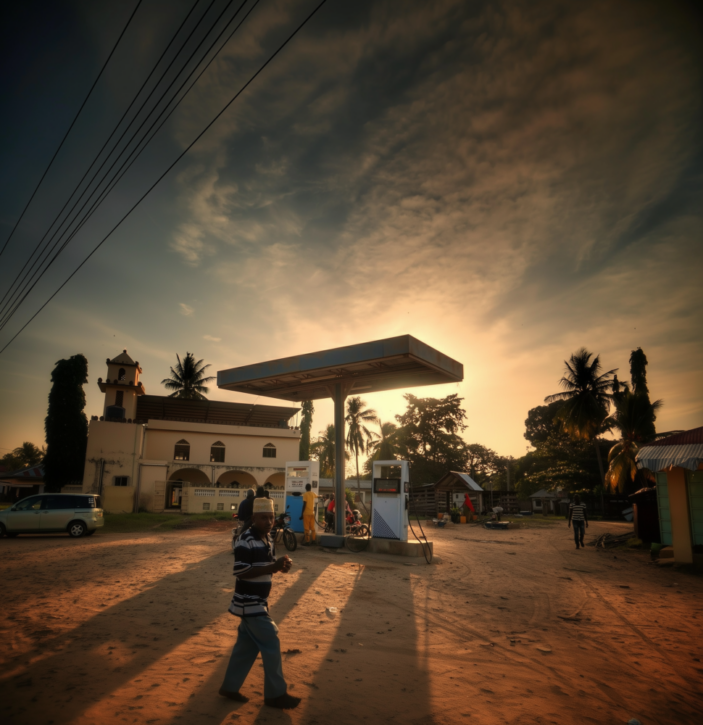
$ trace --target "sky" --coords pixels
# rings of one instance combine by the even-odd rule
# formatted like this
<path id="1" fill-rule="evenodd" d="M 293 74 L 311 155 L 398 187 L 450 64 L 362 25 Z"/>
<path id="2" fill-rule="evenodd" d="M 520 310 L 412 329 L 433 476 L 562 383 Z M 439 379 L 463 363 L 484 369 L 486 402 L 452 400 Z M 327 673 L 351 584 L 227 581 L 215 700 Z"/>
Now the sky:
<path id="1" fill-rule="evenodd" d="M 368 395 L 364 398 L 385 422 L 404 410 L 403 392 L 438 398 L 456 392 L 465 400 L 467 440 L 515 457 L 525 453 L 524 422 L 528 410 L 558 390 L 565 359 L 582 346 L 599 355 L 604 367 L 628 379 L 630 351 L 641 346 L 647 355 L 650 394 L 665 401 L 656 425 L 661 431 L 703 426 L 703 204 L 703 25 L 695 3 L 646 1 L 573 3 L 568 0 L 497 2 L 385 0 L 329 0 L 0 356 L 0 455 L 28 440 L 41 445 L 52 369 L 58 360 L 81 352 L 89 360 L 86 415 L 103 413 L 97 378 L 106 375 L 105 361 L 126 349 L 141 365 L 147 394 L 167 394 L 161 383 L 179 355 L 191 352 L 217 370 L 408 333 L 464 364 L 463 383 Z M 0 247 L 5 242 L 137 3 L 53 2 L 16 3 L 0 30 Z M 0 331 L 0 349 L 11 339 L 316 5 L 310 0 L 261 0 L 136 162 Z M 0 260 L 0 297 L 4 296 L 191 8 L 194 0 L 143 0 L 81 114 Z M 315 403 L 314 435 L 333 420 L 330 401 Z M 178 36 L 184 38 L 211 1 L 200 0 Z M 229 401 L 254 399 L 213 387 L 208 398 Z M 205 20 L 238 4 L 215 0 Z"/>

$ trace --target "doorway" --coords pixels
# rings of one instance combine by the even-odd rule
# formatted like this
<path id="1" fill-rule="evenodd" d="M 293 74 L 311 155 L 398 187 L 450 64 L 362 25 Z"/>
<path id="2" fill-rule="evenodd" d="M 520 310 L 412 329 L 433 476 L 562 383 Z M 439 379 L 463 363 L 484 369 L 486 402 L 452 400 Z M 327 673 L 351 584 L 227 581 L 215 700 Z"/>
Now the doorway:
<path id="1" fill-rule="evenodd" d="M 166 494 L 165 509 L 181 509 L 182 490 L 183 482 L 178 481 L 176 482 L 168 482 L 166 489 Z"/>

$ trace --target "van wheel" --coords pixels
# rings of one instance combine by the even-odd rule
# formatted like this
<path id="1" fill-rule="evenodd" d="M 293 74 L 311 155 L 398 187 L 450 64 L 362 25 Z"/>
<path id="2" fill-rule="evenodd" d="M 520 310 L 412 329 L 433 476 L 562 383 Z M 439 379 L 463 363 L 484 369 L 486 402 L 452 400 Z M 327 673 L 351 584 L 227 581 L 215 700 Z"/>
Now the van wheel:
<path id="1" fill-rule="evenodd" d="M 75 521 L 70 523 L 68 527 L 68 532 L 71 537 L 78 538 L 84 536 L 87 530 L 86 526 L 83 522 Z"/>
<path id="2" fill-rule="evenodd" d="M 0 524 L 0 538 L 1 538 L 7 534 L 6 528 L 1 522 Z"/>

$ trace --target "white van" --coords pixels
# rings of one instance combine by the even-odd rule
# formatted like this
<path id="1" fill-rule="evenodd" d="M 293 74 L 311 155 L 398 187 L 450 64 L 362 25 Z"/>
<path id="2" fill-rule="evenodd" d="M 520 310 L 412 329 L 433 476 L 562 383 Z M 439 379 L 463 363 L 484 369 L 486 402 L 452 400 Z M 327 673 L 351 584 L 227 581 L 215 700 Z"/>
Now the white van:
<path id="1" fill-rule="evenodd" d="M 66 532 L 74 538 L 92 535 L 100 527 L 104 525 L 103 511 L 101 507 L 100 496 L 92 494 L 55 494 L 51 493 L 31 496 L 18 501 L 11 508 L 0 511 L 0 536 L 14 537 L 21 533 L 47 533 Z"/>

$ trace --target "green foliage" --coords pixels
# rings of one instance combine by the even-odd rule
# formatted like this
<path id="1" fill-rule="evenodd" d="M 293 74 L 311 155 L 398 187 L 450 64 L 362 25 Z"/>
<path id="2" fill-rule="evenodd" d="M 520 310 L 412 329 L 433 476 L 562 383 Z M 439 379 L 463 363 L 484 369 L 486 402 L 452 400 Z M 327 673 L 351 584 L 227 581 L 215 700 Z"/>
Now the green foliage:
<path id="1" fill-rule="evenodd" d="M 311 444 L 310 434 L 314 412 L 314 408 L 313 401 L 304 401 L 301 410 L 301 437 L 299 447 L 299 461 L 305 461 L 310 460 Z"/>
<path id="2" fill-rule="evenodd" d="M 356 464 L 357 490 L 361 493 L 359 481 L 360 477 L 359 462 L 359 453 L 364 453 L 370 441 L 374 440 L 375 434 L 367 427 L 367 423 L 378 423 L 377 415 L 375 410 L 366 408 L 366 403 L 358 395 L 347 399 L 347 413 L 345 419 L 347 430 L 346 445 L 354 455 Z"/>
<path id="3" fill-rule="evenodd" d="M 173 392 L 168 397 L 193 400 L 206 400 L 205 394 L 210 390 L 205 385 L 216 378 L 212 376 L 205 378 L 205 372 L 210 365 L 203 365 L 203 360 L 196 361 L 192 353 L 188 352 L 182 362 L 177 353 L 177 366 L 170 368 L 171 375 L 160 383 Z"/>
<path id="4" fill-rule="evenodd" d="M 467 447 L 465 441 L 457 434 L 464 431 L 466 414 L 461 405 L 463 399 L 454 393 L 442 399 L 428 398 L 418 398 L 411 394 L 406 394 L 407 408 L 404 414 L 395 417 L 401 428 L 397 432 L 397 442 L 401 458 L 409 460 L 411 465 L 411 483 L 416 484 L 436 481 L 449 470 L 464 471 L 467 465 Z"/>
<path id="5" fill-rule="evenodd" d="M 564 403 L 558 400 L 543 406 L 538 406 L 528 411 L 528 416 L 525 422 L 525 429 L 524 437 L 534 446 L 545 442 L 551 437 L 561 437 L 565 440 L 569 437 L 563 430 L 558 415 L 563 404 Z"/>
<path id="6" fill-rule="evenodd" d="M 603 374 L 599 356 L 595 356 L 582 347 L 565 362 L 566 371 L 559 383 L 565 391 L 545 397 L 545 403 L 563 402 L 557 414 L 565 432 L 575 439 L 593 440 L 601 430 L 609 409 L 614 369 Z"/>
<path id="7" fill-rule="evenodd" d="M 654 421 L 657 412 L 662 406 L 661 399 L 651 404 L 647 393 L 636 393 L 629 390 L 616 398 L 614 414 L 609 418 L 609 425 L 620 433 L 620 440 L 610 448 L 608 456 L 608 469 L 604 480 L 612 491 L 622 492 L 628 490 L 634 482 L 638 472 L 635 459 L 640 447 L 655 438 Z"/>
<path id="8" fill-rule="evenodd" d="M 353 491 L 347 487 L 345 490 L 345 497 L 347 502 L 353 511 L 356 507 L 355 496 Z"/>
<path id="9" fill-rule="evenodd" d="M 45 448 L 41 449 L 37 446 L 30 442 L 23 442 L 23 444 L 1 458 L 0 461 L 9 471 L 14 471 L 38 465 L 42 463 L 46 452 Z"/>
<path id="10" fill-rule="evenodd" d="M 366 476 L 370 476 L 372 472 L 372 464 L 376 461 L 395 460 L 400 458 L 400 452 L 398 444 L 398 426 L 392 422 L 383 422 L 378 418 L 377 423 L 379 432 L 373 434 L 373 438 L 367 443 L 367 450 L 370 454 L 364 464 L 364 472 Z"/>
<path id="11" fill-rule="evenodd" d="M 320 431 L 320 434 L 317 440 L 311 444 L 311 453 L 312 457 L 320 462 L 320 476 L 323 478 L 335 478 L 336 456 L 335 428 L 334 424 L 329 424 L 324 431 Z M 349 456 L 345 450 L 345 459 L 348 460 Z"/>
<path id="12" fill-rule="evenodd" d="M 86 401 L 83 386 L 87 381 L 88 369 L 88 361 L 83 355 L 79 354 L 65 360 L 58 361 L 52 373 L 52 388 L 49 395 L 48 413 L 45 422 L 47 450 L 44 461 L 45 471 L 45 490 L 49 492 L 57 492 L 65 485 L 74 484 L 82 481 L 86 453 L 88 424 L 84 410 Z"/>

